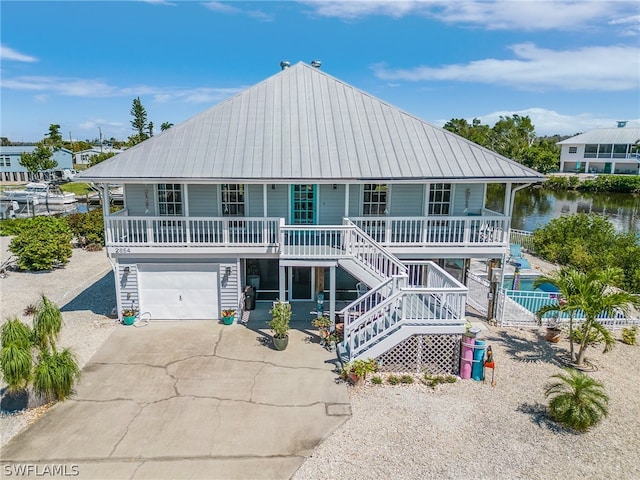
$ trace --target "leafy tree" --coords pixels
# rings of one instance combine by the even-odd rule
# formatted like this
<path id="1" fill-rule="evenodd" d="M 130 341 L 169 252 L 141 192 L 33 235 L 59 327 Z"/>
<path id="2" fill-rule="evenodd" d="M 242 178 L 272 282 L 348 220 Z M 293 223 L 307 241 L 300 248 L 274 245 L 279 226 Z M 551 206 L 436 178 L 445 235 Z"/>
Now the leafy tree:
<path id="1" fill-rule="evenodd" d="M 490 148 L 500 154 L 517 161 L 521 162 L 526 151 L 532 146 L 535 139 L 535 129 L 529 117 L 527 116 L 522 117 L 516 114 L 511 117 L 501 117 L 491 130 Z"/>
<path id="2" fill-rule="evenodd" d="M 137 144 L 149 138 L 147 131 L 149 131 L 149 123 L 147 119 L 147 113 L 138 96 L 133 101 L 130 113 L 134 118 L 131 122 L 132 128 L 137 133 L 129 138 L 129 144 L 132 146 Z"/>
<path id="3" fill-rule="evenodd" d="M 29 224 L 24 226 L 23 230 L 10 241 L 9 250 L 18 257 L 17 265 L 24 270 L 50 270 L 56 264 L 65 264 L 72 255 L 71 232 L 67 221 L 63 218 L 38 216 L 32 219 Z"/>
<path id="4" fill-rule="evenodd" d="M 51 147 L 55 151 L 59 150 L 63 145 L 63 141 L 62 136 L 60 132 L 60 125 L 54 124 L 50 124 L 49 129 L 49 133 L 45 134 L 45 138 L 43 141 L 46 145 Z"/>
<path id="5" fill-rule="evenodd" d="M 36 144 L 36 148 L 32 153 L 24 152 L 21 153 L 21 157 L 19 161 L 20 165 L 26 168 L 30 178 L 33 179 L 37 177 L 40 172 L 54 168 L 59 164 L 52 157 L 54 150 L 43 141 Z"/>
<path id="6" fill-rule="evenodd" d="M 608 413 L 608 397 L 602 384 L 585 374 L 574 369 L 565 369 L 566 373 L 553 375 L 558 381 L 548 383 L 544 396 L 551 397 L 549 404 L 549 412 L 552 418 L 565 426 L 578 431 L 583 432 L 600 422 Z"/>
<path id="7" fill-rule="evenodd" d="M 92 156 L 90 160 L 90 166 L 93 166 L 98 164 L 116 155 L 116 153 L 114 152 L 104 152 L 106 153 L 102 153 Z"/>
<path id="8" fill-rule="evenodd" d="M 446 123 L 443 128 L 459 135 L 479 145 L 486 147 L 490 145 L 491 128 L 487 125 L 482 125 L 480 119 L 474 118 L 471 125 L 464 119 L 453 119 Z"/>
<path id="9" fill-rule="evenodd" d="M 557 264 L 569 266 L 584 272 L 594 269 L 601 270 L 611 267 L 615 267 L 621 270 L 623 274 L 616 280 L 616 286 L 632 292 L 640 293 L 640 238 L 635 232 L 621 233 L 616 233 L 613 224 L 605 217 L 594 214 L 579 213 L 571 215 L 565 215 L 551 220 L 547 225 L 533 232 L 533 245 L 537 255 L 544 259 Z"/>
<path id="10" fill-rule="evenodd" d="M 12 145 L 12 142 L 6 137 L 0 137 L 0 146 L 8 146 Z"/>
<path id="11" fill-rule="evenodd" d="M 160 127 L 161 131 L 162 132 L 166 130 L 167 130 L 173 126 L 173 123 L 167 122 L 163 122 Z"/>

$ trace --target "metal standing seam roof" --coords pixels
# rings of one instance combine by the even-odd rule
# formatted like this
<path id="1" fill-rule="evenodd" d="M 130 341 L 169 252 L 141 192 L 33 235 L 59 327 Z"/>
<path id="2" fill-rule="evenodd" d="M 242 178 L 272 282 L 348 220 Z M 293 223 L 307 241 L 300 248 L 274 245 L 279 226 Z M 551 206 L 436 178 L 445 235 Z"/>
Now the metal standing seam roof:
<path id="1" fill-rule="evenodd" d="M 572 144 L 570 145 L 581 144 L 633 144 L 640 140 L 640 127 L 622 127 L 620 128 L 601 128 L 592 130 L 558 142 L 559 145 Z"/>
<path id="2" fill-rule="evenodd" d="M 223 102 L 77 175 L 77 180 L 130 182 L 139 181 L 224 181 L 280 183 L 295 181 L 345 181 L 488 180 L 538 182 L 545 178 L 541 174 L 452 133 L 421 120 L 304 63 L 298 63 Z"/>

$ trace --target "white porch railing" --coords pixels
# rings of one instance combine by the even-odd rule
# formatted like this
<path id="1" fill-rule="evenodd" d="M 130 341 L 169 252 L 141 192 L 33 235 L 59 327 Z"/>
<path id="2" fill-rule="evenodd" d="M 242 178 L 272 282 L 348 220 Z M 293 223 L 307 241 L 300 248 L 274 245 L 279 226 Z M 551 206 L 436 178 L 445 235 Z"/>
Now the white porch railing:
<path id="1" fill-rule="evenodd" d="M 350 359 L 354 359 L 366 353 L 371 346 L 392 334 L 404 326 L 440 326 L 444 325 L 459 326 L 465 324 L 464 309 L 466 298 L 466 288 L 456 289 L 403 289 L 385 300 L 373 310 L 365 313 L 350 323 L 345 323 L 344 332 L 344 341 L 347 346 Z"/>
<path id="2" fill-rule="evenodd" d="M 438 217 L 349 217 L 354 223 L 379 243 L 384 246 L 421 246 L 451 244 L 464 246 L 475 245 L 505 245 L 508 239 L 509 218 L 502 216 L 440 216 Z"/>
<path id="3" fill-rule="evenodd" d="M 258 245 L 263 246 L 278 244 L 278 228 L 279 218 L 225 217 L 214 218 L 202 217 L 145 217 L 127 216 L 121 214 L 105 218 L 106 246 L 241 246 Z"/>
<path id="4" fill-rule="evenodd" d="M 285 225 L 282 219 L 280 226 L 280 234 L 281 254 L 283 258 L 352 258 L 380 278 L 390 278 L 395 275 L 406 275 L 407 270 L 403 263 L 384 249 L 348 220 L 344 219 L 346 224 L 339 226 L 307 225 Z"/>

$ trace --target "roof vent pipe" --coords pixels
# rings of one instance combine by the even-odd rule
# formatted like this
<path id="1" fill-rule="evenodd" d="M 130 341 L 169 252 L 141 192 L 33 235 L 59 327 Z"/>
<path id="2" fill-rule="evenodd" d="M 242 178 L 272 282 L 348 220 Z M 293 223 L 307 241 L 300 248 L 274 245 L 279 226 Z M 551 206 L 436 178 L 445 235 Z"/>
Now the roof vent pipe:
<path id="1" fill-rule="evenodd" d="M 311 62 L 311 66 L 318 69 L 321 67 L 322 63 L 320 60 L 314 60 Z"/>
<path id="2" fill-rule="evenodd" d="M 284 70 L 290 67 L 290 62 L 284 60 L 280 62 L 280 66 L 282 70 Z"/>

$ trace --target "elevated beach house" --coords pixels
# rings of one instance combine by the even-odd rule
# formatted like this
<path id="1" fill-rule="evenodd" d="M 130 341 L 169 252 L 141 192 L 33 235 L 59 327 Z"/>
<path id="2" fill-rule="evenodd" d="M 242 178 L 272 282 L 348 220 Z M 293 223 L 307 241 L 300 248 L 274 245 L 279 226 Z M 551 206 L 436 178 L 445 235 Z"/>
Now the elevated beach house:
<path id="1" fill-rule="evenodd" d="M 100 183 L 108 206 L 108 184 L 124 184 L 125 208 L 112 214 L 105 206 L 106 249 L 114 265 L 119 312 L 133 304 L 157 319 L 216 319 L 224 308 L 239 308 L 244 287 L 250 285 L 257 289 L 257 301 L 314 301 L 324 296 L 324 309 L 334 318 L 344 319 L 344 346 L 349 357 L 382 357 L 417 339 L 436 346 L 441 340 L 454 351 L 465 328 L 465 302 L 464 269 L 470 258 L 500 258 L 509 251 L 509 227 L 514 192 L 544 179 L 541 174 L 400 110 L 309 65 L 298 63 L 188 120 L 79 174 L 76 180 Z M 500 191 L 497 208 L 486 209 L 487 188 Z"/>

